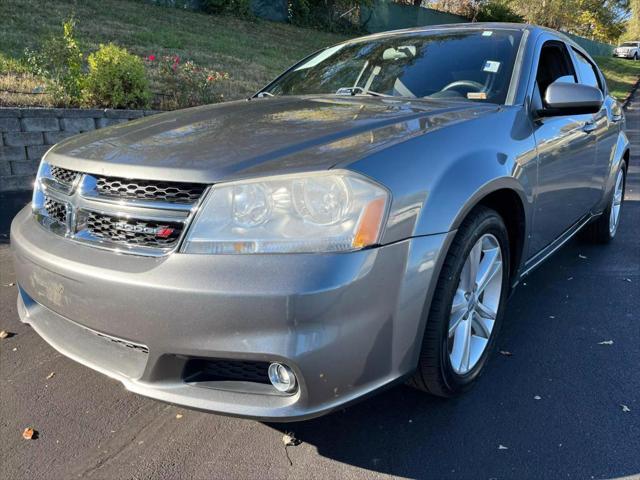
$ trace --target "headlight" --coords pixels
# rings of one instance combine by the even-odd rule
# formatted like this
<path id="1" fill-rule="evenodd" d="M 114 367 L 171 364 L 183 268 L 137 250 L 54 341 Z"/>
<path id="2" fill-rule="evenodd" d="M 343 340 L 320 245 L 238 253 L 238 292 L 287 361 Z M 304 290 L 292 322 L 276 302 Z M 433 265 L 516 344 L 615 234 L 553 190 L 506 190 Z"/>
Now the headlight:
<path id="1" fill-rule="evenodd" d="M 376 244 L 380 238 L 389 201 L 389 193 L 383 187 L 355 173 L 337 170 L 331 171 L 275 176 L 214 185 L 191 226 L 181 252 L 197 254 L 227 254 L 329 252 L 352 251 Z"/>

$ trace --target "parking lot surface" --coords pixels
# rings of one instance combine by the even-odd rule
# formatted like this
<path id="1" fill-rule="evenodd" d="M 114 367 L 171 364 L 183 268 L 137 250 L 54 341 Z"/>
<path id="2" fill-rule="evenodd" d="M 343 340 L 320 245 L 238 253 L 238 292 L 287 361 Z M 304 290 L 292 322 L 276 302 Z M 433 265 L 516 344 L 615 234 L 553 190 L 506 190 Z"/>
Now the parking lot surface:
<path id="1" fill-rule="evenodd" d="M 10 219 L 29 199 L 29 195 L 0 195 L 0 329 L 14 334 L 0 341 L 0 479 L 127 478 L 371 478 L 393 476 L 416 478 L 515 478 L 580 479 L 634 476 L 640 472 L 640 94 L 628 111 L 628 133 L 632 143 L 632 157 L 621 227 L 613 244 L 598 247 L 576 238 L 524 281 L 512 297 L 498 347 L 509 355 L 496 352 L 477 388 L 457 400 L 430 398 L 405 386 L 397 387 L 334 414 L 307 422 L 277 425 L 192 411 L 146 399 L 125 391 L 121 385 L 60 355 L 18 320 L 15 303 L 17 293 L 7 234 Z M 284 433 L 292 433 L 301 443 L 284 449 Z M 29 426 L 37 430 L 37 439 L 23 440 L 22 431 Z"/>

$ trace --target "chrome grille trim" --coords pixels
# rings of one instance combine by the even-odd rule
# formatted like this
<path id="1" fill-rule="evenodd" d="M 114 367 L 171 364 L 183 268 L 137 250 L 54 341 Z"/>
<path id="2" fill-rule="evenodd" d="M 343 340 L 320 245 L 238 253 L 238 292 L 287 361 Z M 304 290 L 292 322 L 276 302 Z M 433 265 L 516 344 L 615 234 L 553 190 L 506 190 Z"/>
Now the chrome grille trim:
<path id="1" fill-rule="evenodd" d="M 63 183 L 59 179 L 70 179 L 74 172 L 69 170 L 62 177 L 59 171 L 56 178 L 53 173 L 54 166 L 43 163 L 40 168 L 35 188 L 32 207 L 36 220 L 46 229 L 56 234 L 93 247 L 128 254 L 147 256 L 164 256 L 178 249 L 195 214 L 198 210 L 210 187 L 202 184 L 202 195 L 192 204 L 143 199 L 130 199 L 104 196 L 99 194 L 97 187 L 98 177 L 90 174 L 80 173 L 73 180 L 73 184 Z M 166 233 L 166 229 L 174 229 L 167 238 L 162 238 Z"/>
<path id="2" fill-rule="evenodd" d="M 163 181 L 141 180 L 126 179 L 115 177 L 97 176 L 96 188 L 98 195 L 108 197 L 114 197 L 120 199 L 132 199 L 152 201 L 163 201 L 168 203 L 183 204 L 191 204 L 198 200 L 204 191 L 206 185 L 190 183 L 180 183 Z"/>

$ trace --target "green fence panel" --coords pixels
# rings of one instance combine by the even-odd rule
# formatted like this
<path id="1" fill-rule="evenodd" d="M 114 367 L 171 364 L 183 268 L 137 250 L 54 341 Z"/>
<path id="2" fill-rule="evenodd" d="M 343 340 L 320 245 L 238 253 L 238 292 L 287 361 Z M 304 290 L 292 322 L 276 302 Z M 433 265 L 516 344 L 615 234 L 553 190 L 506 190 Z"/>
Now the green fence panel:
<path id="1" fill-rule="evenodd" d="M 614 46 L 600 42 L 595 41 L 587 39 L 586 38 L 571 34 L 566 35 L 583 48 L 592 56 L 611 56 L 613 53 Z"/>
<path id="2" fill-rule="evenodd" d="M 362 27 L 369 32 L 374 33 L 383 31 L 415 27 L 430 25 L 457 23 L 467 22 L 468 20 L 462 17 L 455 15 L 426 8 L 402 5 L 397 4 L 390 0 L 375 0 L 371 7 L 363 7 L 360 15 Z"/>
<path id="3" fill-rule="evenodd" d="M 251 7 L 253 12 L 257 17 L 273 21 L 285 22 L 288 21 L 288 0 L 251 0 Z"/>

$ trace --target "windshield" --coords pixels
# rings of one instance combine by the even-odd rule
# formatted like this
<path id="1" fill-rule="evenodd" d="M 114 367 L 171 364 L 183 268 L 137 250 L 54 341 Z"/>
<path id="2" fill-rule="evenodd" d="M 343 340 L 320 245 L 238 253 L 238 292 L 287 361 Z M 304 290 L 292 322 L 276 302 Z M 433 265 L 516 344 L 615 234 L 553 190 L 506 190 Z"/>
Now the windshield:
<path id="1" fill-rule="evenodd" d="M 269 95 L 333 94 L 344 95 L 385 95 L 414 98 L 446 98 L 501 103 L 505 101 L 522 32 L 515 30 L 449 30 L 451 31 L 425 32 L 390 36 L 341 44 L 321 51 L 292 68 L 271 84 L 262 93 Z"/>
<path id="2" fill-rule="evenodd" d="M 638 44 L 635 42 L 625 42 L 620 46 L 625 47 L 636 47 Z"/>

